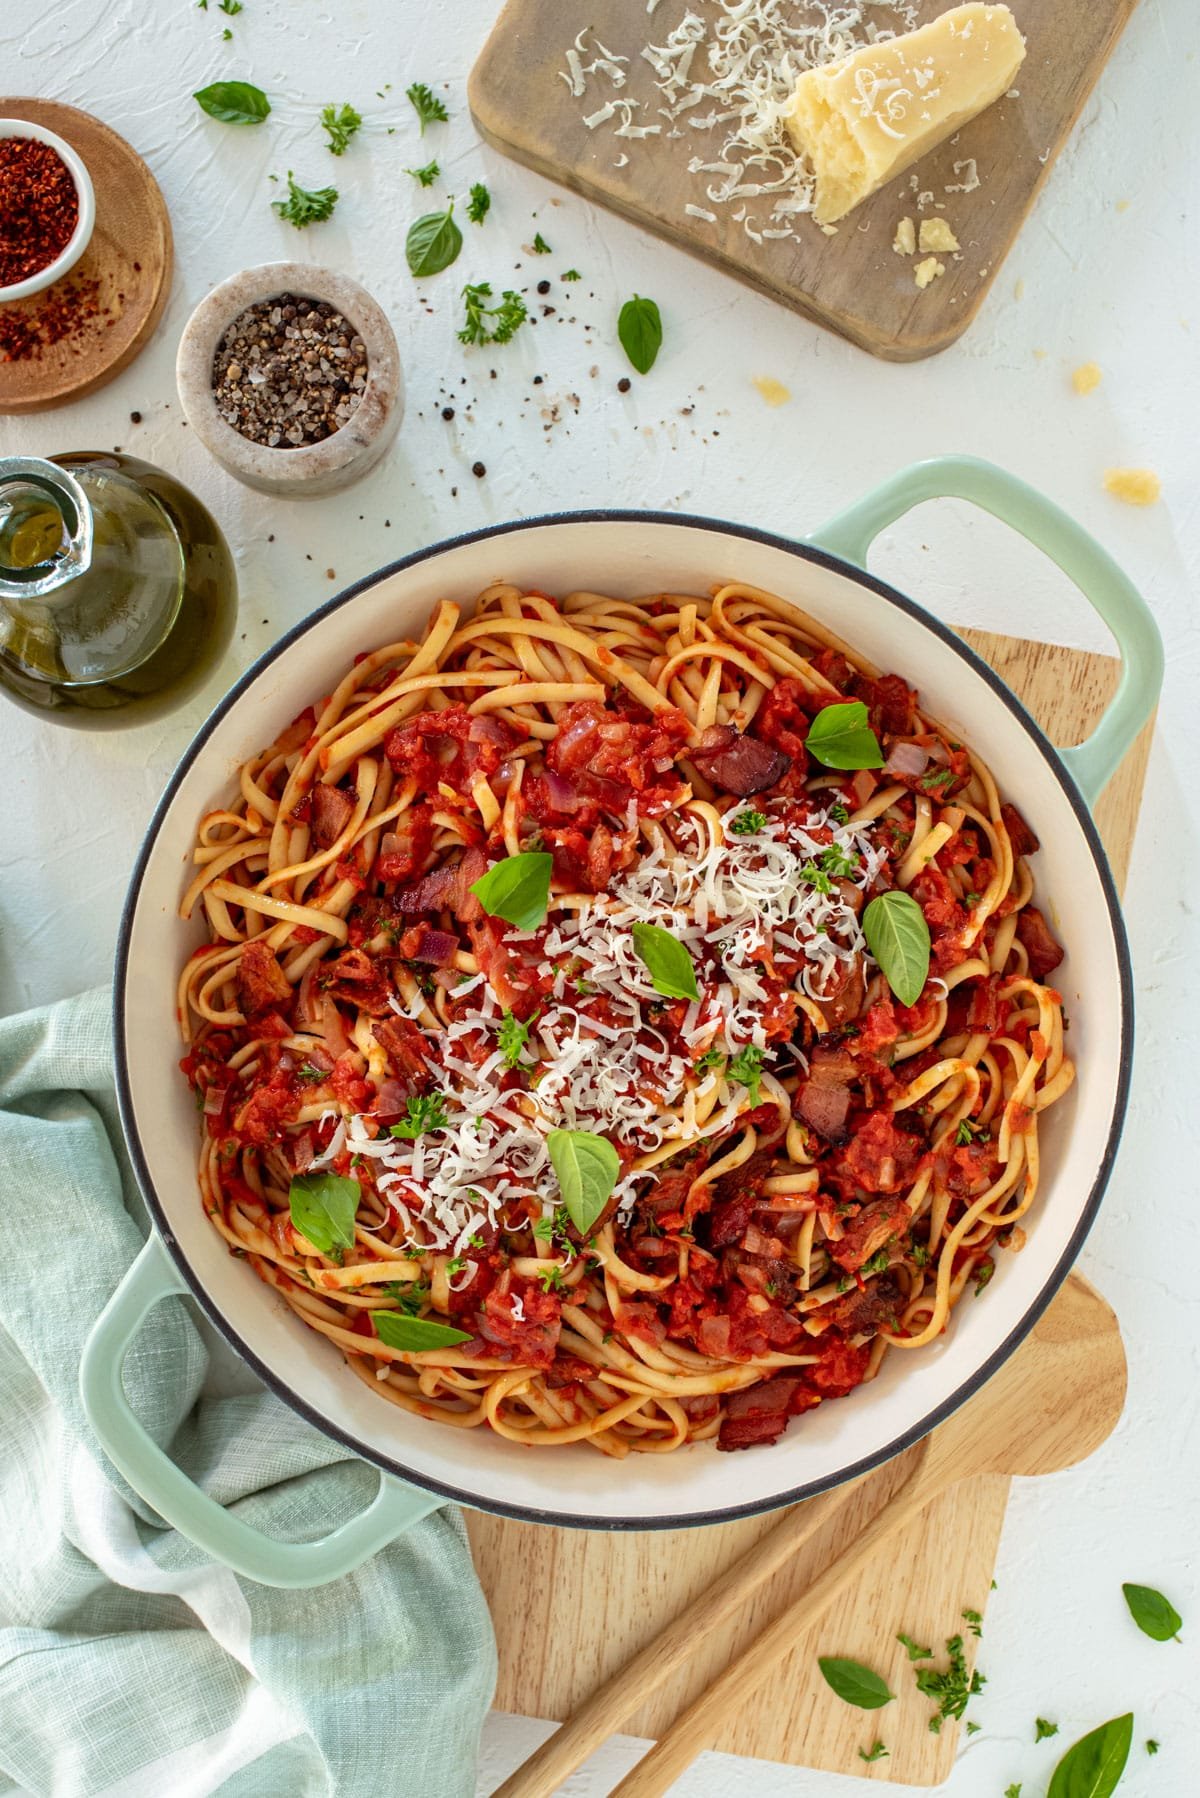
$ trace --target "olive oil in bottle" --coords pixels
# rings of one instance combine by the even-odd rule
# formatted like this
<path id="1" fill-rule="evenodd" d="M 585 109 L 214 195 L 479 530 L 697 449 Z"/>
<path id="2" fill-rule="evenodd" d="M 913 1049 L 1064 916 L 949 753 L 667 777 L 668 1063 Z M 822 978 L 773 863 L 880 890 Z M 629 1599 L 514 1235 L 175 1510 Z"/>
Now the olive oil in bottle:
<path id="1" fill-rule="evenodd" d="M 0 457 L 0 689 L 26 709 L 55 722 L 92 729 L 142 723 L 181 702 L 210 675 L 231 637 L 236 610 L 236 577 L 230 553 L 216 521 L 192 494 L 165 471 L 121 453 L 77 452 L 48 459 Z"/>

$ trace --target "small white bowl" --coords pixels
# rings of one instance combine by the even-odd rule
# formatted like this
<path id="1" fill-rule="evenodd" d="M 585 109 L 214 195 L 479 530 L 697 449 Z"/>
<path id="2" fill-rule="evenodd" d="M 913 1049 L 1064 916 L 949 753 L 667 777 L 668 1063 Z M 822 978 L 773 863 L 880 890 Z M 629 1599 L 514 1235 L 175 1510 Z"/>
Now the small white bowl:
<path id="1" fill-rule="evenodd" d="M 58 134 L 38 124 L 16 118 L 0 118 L 0 138 L 26 138 L 43 142 L 55 150 L 71 174 L 78 198 L 78 217 L 74 232 L 59 256 L 36 273 L 19 282 L 0 287 L 0 304 L 26 298 L 49 287 L 72 269 L 82 256 L 90 241 L 94 228 L 96 212 L 94 190 L 87 168 L 74 149 Z"/>

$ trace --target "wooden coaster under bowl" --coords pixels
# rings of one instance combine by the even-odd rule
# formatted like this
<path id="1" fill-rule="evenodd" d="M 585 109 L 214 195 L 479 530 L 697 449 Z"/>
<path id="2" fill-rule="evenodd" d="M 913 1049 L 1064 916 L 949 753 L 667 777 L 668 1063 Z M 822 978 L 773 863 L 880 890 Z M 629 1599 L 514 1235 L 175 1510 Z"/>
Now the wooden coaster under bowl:
<path id="1" fill-rule="evenodd" d="M 34 122 L 57 132 L 77 151 L 91 175 L 96 201 L 96 221 L 90 245 L 73 271 L 45 292 L 0 306 L 0 321 L 14 314 L 35 322 L 41 308 L 72 289 L 87 296 L 96 313 L 55 344 L 42 343 L 40 355 L 8 361 L 0 348 L 0 414 L 18 414 L 51 408 L 96 390 L 127 368 L 155 331 L 169 295 L 173 265 L 172 233 L 165 201 L 150 169 L 127 142 L 103 122 L 74 107 L 50 100 L 0 97 L 0 116 Z"/>

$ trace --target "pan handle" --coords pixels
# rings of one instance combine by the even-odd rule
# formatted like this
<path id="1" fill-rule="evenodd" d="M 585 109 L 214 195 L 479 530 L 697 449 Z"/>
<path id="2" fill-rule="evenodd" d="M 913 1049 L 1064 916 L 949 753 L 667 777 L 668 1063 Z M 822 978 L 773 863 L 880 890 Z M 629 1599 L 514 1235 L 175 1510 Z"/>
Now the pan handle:
<path id="1" fill-rule="evenodd" d="M 123 1366 L 133 1339 L 152 1307 L 164 1298 L 188 1289 L 158 1237 L 152 1234 L 92 1328 L 81 1361 L 80 1388 L 86 1415 L 107 1455 L 126 1480 L 166 1521 L 219 1562 L 257 1582 L 274 1587 L 307 1588 L 325 1584 L 351 1571 L 441 1504 L 441 1499 L 382 1473 L 378 1493 L 367 1508 L 324 1537 L 308 1542 L 286 1542 L 269 1537 L 218 1504 L 188 1477 L 155 1442 L 131 1410 L 122 1382 Z"/>
<path id="2" fill-rule="evenodd" d="M 1088 805 L 1092 808 L 1156 706 L 1163 675 L 1163 648 L 1157 625 L 1145 600 L 1100 544 L 1050 500 L 1008 472 L 974 457 L 950 456 L 919 462 L 891 477 L 812 534 L 808 541 L 864 568 L 870 546 L 880 531 L 918 504 L 938 496 L 966 499 L 1010 525 L 1053 560 L 1070 578 L 1113 631 L 1123 664 L 1116 694 L 1086 741 L 1058 751 Z"/>

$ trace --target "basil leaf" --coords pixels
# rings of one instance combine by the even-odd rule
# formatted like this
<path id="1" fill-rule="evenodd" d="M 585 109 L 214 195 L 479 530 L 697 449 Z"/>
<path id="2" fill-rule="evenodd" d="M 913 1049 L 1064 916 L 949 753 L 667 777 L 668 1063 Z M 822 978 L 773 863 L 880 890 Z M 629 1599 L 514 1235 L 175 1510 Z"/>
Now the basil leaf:
<path id="1" fill-rule="evenodd" d="M 1058 1763 L 1048 1789 L 1047 1798 L 1108 1798 L 1115 1790 L 1125 1768 L 1131 1744 L 1134 1717 L 1132 1712 L 1109 1721 L 1076 1742 Z"/>
<path id="2" fill-rule="evenodd" d="M 1176 1637 L 1182 1626 L 1182 1619 L 1167 1599 L 1155 1589 L 1125 1582 L 1122 1589 L 1130 1612 L 1139 1629 L 1156 1641 L 1165 1641 Z"/>
<path id="3" fill-rule="evenodd" d="M 361 1198 L 361 1188 L 356 1180 L 327 1173 L 297 1176 L 292 1180 L 289 1191 L 290 1214 L 293 1225 L 320 1253 L 328 1255 L 335 1250 L 354 1246 L 354 1221 Z"/>
<path id="4" fill-rule="evenodd" d="M 898 889 L 883 893 L 870 901 L 863 912 L 862 929 L 868 946 L 895 996 L 906 1006 L 915 1004 L 924 987 L 930 963 L 930 937 L 927 923 L 919 905 L 909 894 Z"/>
<path id="5" fill-rule="evenodd" d="M 586 1132 L 555 1129 L 547 1136 L 547 1147 L 558 1181 L 565 1209 L 580 1234 L 586 1236 L 599 1218 L 616 1183 L 620 1169 L 620 1161 L 616 1150 L 608 1139 Z"/>
<path id="6" fill-rule="evenodd" d="M 405 249 L 409 267 L 414 276 L 420 277 L 437 273 L 451 265 L 457 259 L 462 247 L 462 233 L 453 218 L 453 200 L 446 211 L 424 215 L 416 220 L 408 231 Z"/>
<path id="7" fill-rule="evenodd" d="M 667 997 L 696 1000 L 700 997 L 693 960 L 685 946 L 667 930 L 655 925 L 639 921 L 632 925 L 632 934 L 636 953 L 648 970 L 655 991 Z"/>
<path id="8" fill-rule="evenodd" d="M 647 374 L 657 358 L 663 339 L 663 331 L 659 309 L 654 301 L 636 294 L 621 307 L 618 322 L 618 335 L 629 361 L 640 374 Z"/>
<path id="9" fill-rule="evenodd" d="M 869 725 L 867 707 L 861 700 L 824 706 L 812 721 L 806 740 L 806 747 L 811 755 L 823 765 L 842 770 L 854 770 L 883 767 L 884 760 L 878 740 Z"/>
<path id="10" fill-rule="evenodd" d="M 524 852 L 495 863 L 470 889 L 489 915 L 501 918 L 519 929 L 532 930 L 544 923 L 547 913 L 553 858 L 548 852 Z"/>
<path id="11" fill-rule="evenodd" d="M 262 123 L 271 111 L 270 103 L 264 92 L 252 84 L 238 81 L 219 81 L 195 92 L 193 96 L 205 113 L 221 122 L 248 125 Z"/>
<path id="12" fill-rule="evenodd" d="M 820 1657 L 818 1665 L 826 1681 L 837 1695 L 850 1705 L 869 1710 L 881 1708 L 894 1698 L 883 1679 L 871 1669 L 851 1659 L 832 1657 Z"/>
<path id="13" fill-rule="evenodd" d="M 472 1340 L 470 1334 L 451 1326 L 425 1318 L 416 1318 L 395 1312 L 378 1310 L 373 1313 L 376 1336 L 389 1347 L 403 1351 L 414 1352 L 447 1347 Z"/>

